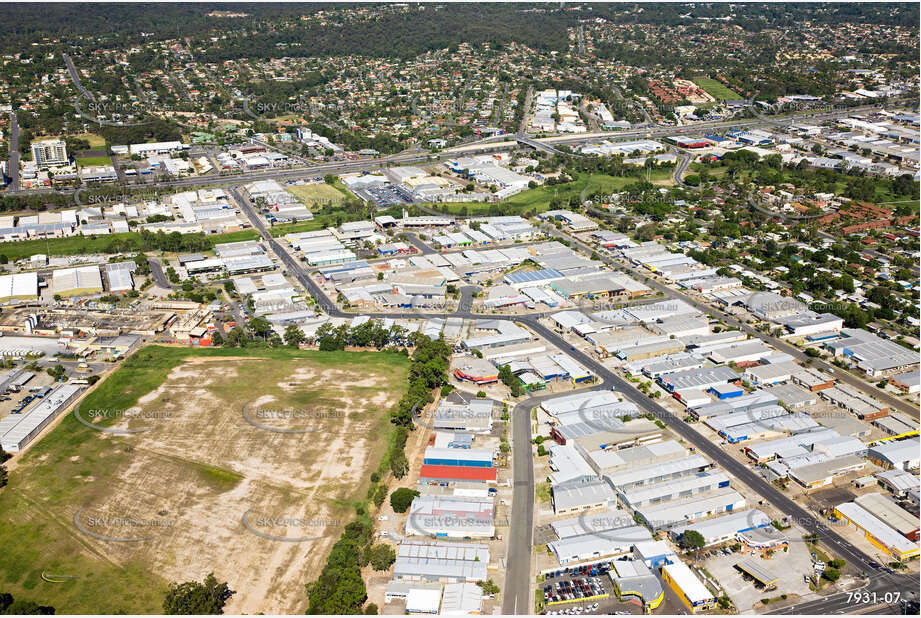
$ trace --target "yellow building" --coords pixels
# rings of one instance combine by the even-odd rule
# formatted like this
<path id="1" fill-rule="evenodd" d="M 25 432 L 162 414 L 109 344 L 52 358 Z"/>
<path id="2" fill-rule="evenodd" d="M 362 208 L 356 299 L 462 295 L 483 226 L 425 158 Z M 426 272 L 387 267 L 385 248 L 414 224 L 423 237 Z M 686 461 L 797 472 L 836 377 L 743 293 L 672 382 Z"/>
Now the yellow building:
<path id="1" fill-rule="evenodd" d="M 834 510 L 835 516 L 863 534 L 866 540 L 876 548 L 886 553 L 893 559 L 900 562 L 919 556 L 919 544 L 910 540 L 898 532 L 856 503 L 850 502 L 838 505 Z"/>
<path id="2" fill-rule="evenodd" d="M 713 609 L 716 605 L 717 599 L 709 590 L 694 574 L 688 566 L 681 562 L 664 565 L 661 570 L 662 580 L 672 589 L 691 612 L 696 613 Z"/>

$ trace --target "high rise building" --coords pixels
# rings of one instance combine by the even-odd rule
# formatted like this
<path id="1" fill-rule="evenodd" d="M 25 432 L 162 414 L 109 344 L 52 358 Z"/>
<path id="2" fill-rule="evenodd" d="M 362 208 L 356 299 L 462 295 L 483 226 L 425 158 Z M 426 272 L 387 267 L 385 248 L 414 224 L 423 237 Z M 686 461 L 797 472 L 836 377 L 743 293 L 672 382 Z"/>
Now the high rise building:
<path id="1" fill-rule="evenodd" d="M 41 168 L 50 167 L 60 165 L 66 165 L 69 161 L 66 149 L 66 143 L 62 140 L 51 139 L 42 141 L 32 142 L 32 146 L 33 161 Z"/>

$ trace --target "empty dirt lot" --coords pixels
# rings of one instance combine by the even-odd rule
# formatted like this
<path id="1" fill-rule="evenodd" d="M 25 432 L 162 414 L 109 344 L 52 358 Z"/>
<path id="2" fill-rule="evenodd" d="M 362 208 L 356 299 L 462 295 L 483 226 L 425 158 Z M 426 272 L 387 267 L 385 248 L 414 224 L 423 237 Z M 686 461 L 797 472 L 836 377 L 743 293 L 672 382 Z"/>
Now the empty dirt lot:
<path id="1" fill-rule="evenodd" d="M 399 398 L 406 380 L 406 357 L 382 353 L 309 353 L 293 351 L 255 351 L 240 355 L 159 348 L 144 349 L 80 405 L 80 417 L 108 431 L 87 428 L 70 415 L 16 464 L 0 515 L 13 524 L 0 534 L 0 551 L 10 558 L 0 568 L 0 577 L 13 594 L 56 606 L 58 612 L 159 612 L 167 582 L 200 579 L 211 571 L 237 592 L 224 609 L 230 613 L 297 613 L 306 610 L 304 586 L 320 571 L 330 548 L 354 514 L 353 504 L 362 500 L 386 447 L 389 411 Z M 26 571 L 16 567 L 37 564 L 45 568 Z M 42 572 L 73 577 L 43 579 Z"/>

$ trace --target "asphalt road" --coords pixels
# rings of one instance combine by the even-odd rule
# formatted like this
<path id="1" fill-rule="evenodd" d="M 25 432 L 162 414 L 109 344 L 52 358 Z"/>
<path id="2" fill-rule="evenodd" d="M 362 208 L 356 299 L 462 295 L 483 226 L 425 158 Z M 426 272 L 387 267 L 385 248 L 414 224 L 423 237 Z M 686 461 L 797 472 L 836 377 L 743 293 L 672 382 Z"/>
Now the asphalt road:
<path id="1" fill-rule="evenodd" d="M 884 591 L 888 589 L 910 590 L 917 589 L 917 576 L 888 575 L 869 566 L 873 559 L 834 532 L 748 467 L 737 460 L 662 406 L 635 390 L 632 385 L 580 350 L 573 348 L 561 337 L 538 321 L 538 316 L 484 316 L 489 318 L 518 321 L 593 371 L 601 379 L 596 388 L 613 388 L 627 396 L 644 411 L 668 424 L 672 430 L 725 470 L 764 498 L 808 532 L 817 534 L 821 542 L 834 556 L 842 558 L 858 570 L 874 574 L 871 583 L 872 589 Z M 531 536 L 533 532 L 535 484 L 531 459 L 529 410 L 548 395 L 527 399 L 516 406 L 513 413 L 513 481 L 514 485 L 511 519 L 516 524 L 510 532 L 503 612 L 529 614 L 533 609 L 530 593 L 531 571 Z M 234 188 L 233 194 L 255 227 L 293 275 L 324 305 L 331 316 L 352 317 L 329 303 L 326 296 L 301 265 L 272 238 L 248 201 Z M 400 315 L 392 313 L 372 313 L 370 317 L 445 317 L 445 313 L 423 313 L 407 312 Z M 450 315 L 467 319 L 484 319 L 482 315 L 472 313 L 470 305 L 461 303 L 457 311 Z"/>
<path id="2" fill-rule="evenodd" d="M 436 155 L 403 153 L 377 159 L 336 163 L 314 166 L 264 170 L 218 177 L 208 175 L 140 185 L 148 187 L 160 186 L 167 187 L 230 186 L 267 178 L 284 179 L 302 177 L 306 174 L 314 175 L 337 174 L 375 169 L 395 164 L 406 165 L 415 163 L 440 161 L 466 154 L 472 154 L 513 147 L 515 142 L 505 140 L 505 136 L 499 139 L 488 139 L 448 149 Z M 563 143 L 573 143 L 605 138 L 622 139 L 645 137 L 660 137 L 675 134 L 679 129 L 671 126 L 642 128 L 625 131 L 603 132 L 549 137 L 536 139 L 524 134 L 512 136 L 520 142 L 550 152 L 557 152 L 553 145 Z M 844 110 L 764 120 L 759 119 L 698 123 L 688 130 L 696 133 L 720 129 L 762 126 L 783 126 L 806 121 L 814 121 L 848 115 L 880 108 L 877 106 L 862 106 Z M 83 88 L 72 62 L 65 56 L 72 77 L 81 93 L 91 99 L 92 95 Z M 48 189 L 44 190 L 29 190 L 30 194 L 53 192 L 68 194 L 73 191 Z M 16 193 L 10 189 L 9 194 Z"/>
<path id="3" fill-rule="evenodd" d="M 767 613 L 773 615 L 821 615 L 855 613 L 869 613 L 896 614 L 900 613 L 897 606 L 893 608 L 895 596 L 891 593 L 898 593 L 902 599 L 913 592 L 916 600 L 918 592 L 918 576 L 911 577 L 905 576 L 901 579 L 895 581 L 890 579 L 875 586 L 871 585 L 860 589 L 860 593 L 869 592 L 869 602 L 863 602 L 862 596 L 856 597 L 846 592 L 837 592 L 822 598 L 778 609 Z M 886 593 L 890 594 L 888 604 L 886 600 Z"/>
<path id="4" fill-rule="evenodd" d="M 86 89 L 83 85 L 78 72 L 70 56 L 66 54 L 62 54 L 65 63 L 74 85 L 83 97 L 90 101 L 95 101 L 95 96 Z"/>
<path id="5" fill-rule="evenodd" d="M 175 289 L 176 286 L 169 281 L 162 264 L 158 258 L 149 258 L 148 262 L 150 267 L 151 275 L 156 285 L 161 288 L 167 290 Z"/>

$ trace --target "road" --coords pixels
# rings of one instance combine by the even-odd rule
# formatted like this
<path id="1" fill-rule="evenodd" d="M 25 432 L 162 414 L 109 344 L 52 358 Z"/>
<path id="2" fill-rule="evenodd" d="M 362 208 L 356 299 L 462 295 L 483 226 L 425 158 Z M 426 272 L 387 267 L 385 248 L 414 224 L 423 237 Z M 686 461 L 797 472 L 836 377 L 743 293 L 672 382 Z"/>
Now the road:
<path id="1" fill-rule="evenodd" d="M 169 281 L 162 264 L 158 258 L 150 258 L 148 261 L 150 268 L 152 278 L 157 286 L 165 290 L 171 290 L 178 287 Z"/>
<path id="2" fill-rule="evenodd" d="M 20 130 L 17 117 L 15 111 L 10 111 L 9 157 L 7 173 L 10 178 L 9 191 L 15 192 L 20 190 L 20 174 L 19 170 L 20 162 L 19 142 Z"/>
<path id="3" fill-rule="evenodd" d="M 513 148 L 517 142 L 502 138 L 480 140 L 476 142 L 450 148 L 436 155 L 407 153 L 401 153 L 378 159 L 331 163 L 317 166 L 262 170 L 218 177 L 211 176 L 193 177 L 161 182 L 137 185 L 148 187 L 152 186 L 187 188 L 203 186 L 231 186 L 268 178 L 283 179 L 302 177 L 306 174 L 324 175 L 328 173 L 337 174 L 377 169 L 391 165 L 408 165 L 425 162 L 442 161 L 464 155 L 477 154 Z M 644 137 L 660 137 L 674 134 L 677 130 L 673 127 L 655 127 L 623 131 L 591 133 L 534 139 L 525 134 L 519 133 L 512 137 L 520 143 L 552 153 L 559 153 L 553 144 L 572 144 L 606 138 L 623 140 Z M 723 121 L 700 123 L 694 126 L 694 132 L 709 131 L 724 128 L 735 128 L 785 124 L 843 116 L 879 108 L 871 106 L 862 106 L 838 111 L 769 120 Z M 43 189 L 26 191 L 30 194 L 50 193 L 71 194 L 72 190 Z M 15 194 L 21 191 L 11 191 L 7 194 Z"/>
<path id="4" fill-rule="evenodd" d="M 83 97 L 90 101 L 96 101 L 95 96 L 86 89 L 83 85 L 78 72 L 70 56 L 66 54 L 62 54 L 64 60 L 74 85 Z"/>
<path id="5" fill-rule="evenodd" d="M 539 322 L 537 315 L 515 316 L 491 315 L 487 318 L 518 321 L 593 371 L 600 380 L 599 389 L 613 388 L 634 401 L 641 410 L 665 422 L 677 434 L 725 470 L 764 498 L 808 532 L 816 534 L 823 545 L 837 557 L 843 558 L 857 570 L 874 574 L 871 585 L 874 590 L 894 589 L 898 587 L 903 590 L 917 589 L 917 578 L 886 574 L 871 567 L 873 559 L 841 537 L 747 466 L 743 464 L 656 402 L 641 394 L 628 382 L 582 351 L 574 348 L 556 333 Z M 503 610 L 506 614 L 531 613 L 533 600 L 530 593 L 531 571 L 531 536 L 533 532 L 535 487 L 530 444 L 530 409 L 550 394 L 520 402 L 513 410 L 513 497 L 511 518 L 516 524 L 509 533 L 508 568 Z M 258 215 L 235 187 L 231 192 L 254 226 L 292 275 L 335 317 L 353 317 L 334 306 L 301 265 L 271 236 Z M 391 313 L 367 313 L 373 318 L 416 317 L 445 317 L 444 313 L 410 313 L 400 316 Z M 484 319 L 483 315 L 473 313 L 469 304 L 460 303 L 452 316 L 467 319 Z"/>
<path id="6" fill-rule="evenodd" d="M 860 590 L 864 592 L 876 593 L 877 602 L 872 601 L 872 596 L 870 603 L 864 603 L 845 592 L 838 592 L 816 600 L 806 602 L 775 610 L 767 613 L 773 615 L 824 615 L 846 613 L 871 613 L 896 614 L 900 613 L 897 608 L 893 608 L 891 604 L 885 603 L 886 593 L 890 594 L 890 600 L 894 599 L 893 593 L 899 593 L 903 600 L 911 591 L 917 595 L 918 587 L 917 577 L 902 576 L 905 578 L 898 581 L 888 580 L 880 585 Z"/>
<path id="7" fill-rule="evenodd" d="M 908 402 L 874 387 L 852 373 L 817 358 L 810 357 L 799 348 L 777 337 L 761 331 L 731 315 L 690 295 L 674 289 L 650 277 L 650 273 L 645 273 L 634 267 L 626 266 L 599 252 L 603 261 L 613 268 L 629 274 L 635 278 L 648 279 L 645 284 L 657 291 L 661 292 L 672 298 L 684 301 L 706 314 L 714 315 L 729 325 L 739 329 L 754 337 L 761 339 L 778 349 L 791 355 L 798 360 L 812 367 L 821 369 L 843 382 L 916 419 L 919 419 L 919 409 Z M 563 237 L 590 254 L 595 250 L 575 237 L 545 225 L 545 231 L 558 237 Z"/>
<path id="8" fill-rule="evenodd" d="M 679 161 L 673 174 L 674 181 L 679 185 L 690 188 L 696 188 L 686 184 L 684 180 L 683 176 L 689 165 L 692 159 L 692 155 L 686 153 L 684 154 L 679 154 Z"/>

